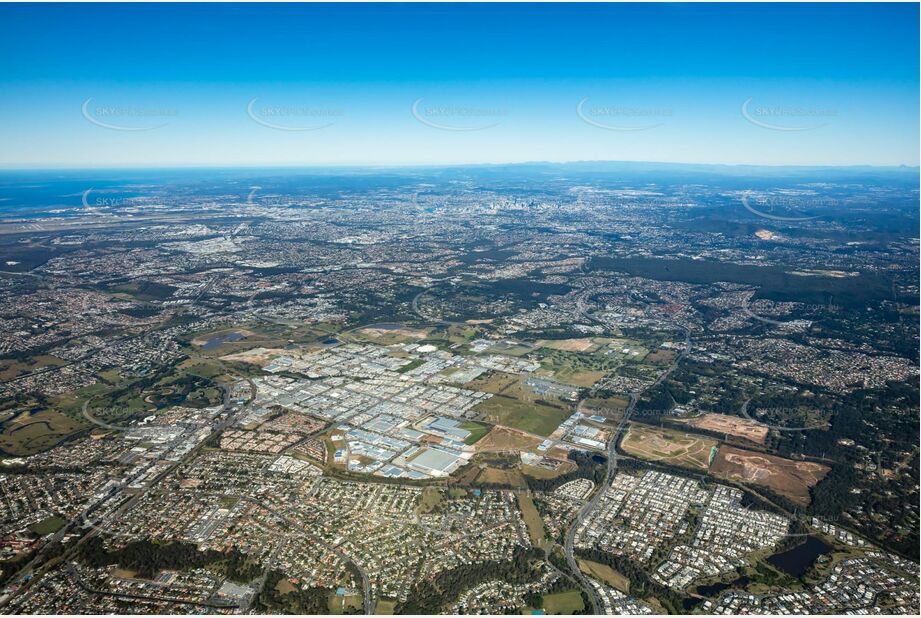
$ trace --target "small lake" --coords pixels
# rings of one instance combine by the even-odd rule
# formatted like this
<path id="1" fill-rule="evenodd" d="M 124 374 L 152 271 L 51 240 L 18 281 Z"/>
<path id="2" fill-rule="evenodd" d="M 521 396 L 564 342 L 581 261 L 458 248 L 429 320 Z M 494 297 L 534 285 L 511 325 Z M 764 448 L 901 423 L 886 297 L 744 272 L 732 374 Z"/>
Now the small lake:
<path id="1" fill-rule="evenodd" d="M 798 578 L 805 573 L 820 555 L 830 552 L 833 548 L 815 536 L 808 536 L 805 542 L 787 551 L 770 556 L 767 560 L 770 564 L 791 575 Z"/>
<path id="2" fill-rule="evenodd" d="M 230 332 L 217 335 L 210 338 L 202 345 L 202 349 L 209 351 L 217 348 L 226 343 L 242 340 L 246 335 L 236 331 L 232 331 Z"/>
<path id="3" fill-rule="evenodd" d="M 702 596 L 711 597 L 716 595 L 727 589 L 743 589 L 750 583 L 750 579 L 748 577 L 742 576 L 731 582 L 718 582 L 713 584 L 700 586 L 697 587 L 696 592 Z"/>

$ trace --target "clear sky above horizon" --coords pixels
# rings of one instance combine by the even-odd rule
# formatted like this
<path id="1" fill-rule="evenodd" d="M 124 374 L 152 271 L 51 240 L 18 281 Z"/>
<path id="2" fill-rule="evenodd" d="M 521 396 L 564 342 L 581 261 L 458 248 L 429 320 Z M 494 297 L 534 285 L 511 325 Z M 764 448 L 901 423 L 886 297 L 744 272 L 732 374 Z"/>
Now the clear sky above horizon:
<path id="1" fill-rule="evenodd" d="M 919 165 L 919 40 L 917 4 L 604 4 L 302 5 L 280 4 L 16 5 L 0 4 L 0 167 L 82 167 L 203 165 L 428 164 L 595 160 L 782 165 Z"/>

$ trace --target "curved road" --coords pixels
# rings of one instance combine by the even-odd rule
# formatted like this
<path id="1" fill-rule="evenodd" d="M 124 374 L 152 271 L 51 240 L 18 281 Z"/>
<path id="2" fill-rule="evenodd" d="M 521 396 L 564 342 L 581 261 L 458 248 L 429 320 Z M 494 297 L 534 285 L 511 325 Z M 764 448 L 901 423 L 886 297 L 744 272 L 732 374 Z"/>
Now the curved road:
<path id="1" fill-rule="evenodd" d="M 373 605 L 371 594 L 370 580 L 367 574 L 355 560 L 321 538 L 311 533 L 305 528 L 270 506 L 254 498 L 240 494 L 216 493 L 211 495 L 235 498 L 249 502 L 267 511 L 290 526 L 296 529 L 329 552 L 335 555 L 342 561 L 353 565 L 360 575 L 362 580 L 364 613 L 369 615 L 373 613 Z"/>
<path id="2" fill-rule="evenodd" d="M 597 509 L 606 488 L 612 480 L 617 470 L 619 456 L 616 449 L 616 445 L 628 422 L 642 393 L 660 384 L 668 377 L 690 350 L 691 346 L 690 331 L 685 327 L 679 327 L 685 335 L 685 347 L 676 357 L 670 366 L 651 384 L 630 394 L 630 401 L 621 419 L 610 438 L 607 455 L 607 471 L 604 485 L 599 488 L 593 498 L 581 508 L 566 533 L 564 548 L 565 557 L 571 571 L 582 585 L 592 604 L 594 614 L 604 614 L 601 608 L 603 604 L 599 598 L 597 592 L 579 568 L 574 555 L 574 543 L 577 532 L 588 516 Z M 585 294 L 577 300 L 579 312 L 586 318 L 607 327 L 602 321 L 589 314 L 585 306 L 586 298 L 590 294 Z"/>
<path id="3" fill-rule="evenodd" d="M 690 331 L 685 326 L 678 326 L 685 336 L 685 346 L 666 370 L 651 384 L 630 394 L 630 401 L 620 421 L 611 436 L 607 453 L 607 471 L 604 485 L 598 489 L 594 497 L 582 507 L 566 533 L 564 548 L 565 557 L 572 575 L 586 593 L 592 605 L 593 614 L 602 614 L 603 603 L 599 598 L 597 592 L 579 568 L 574 555 L 575 536 L 579 528 L 588 516 L 598 507 L 605 488 L 612 480 L 617 470 L 619 456 L 616 449 L 616 445 L 627 424 L 642 393 L 660 384 L 670 375 L 691 349 Z M 588 321 L 596 323 L 607 329 L 607 324 L 589 313 L 586 303 L 593 293 L 586 292 L 575 299 L 578 313 Z M 417 293 L 412 302 L 412 311 L 426 322 L 453 325 L 466 325 L 462 323 L 432 318 L 423 314 L 419 308 L 419 300 L 433 285 Z M 580 407 L 587 398 L 592 397 L 592 392 L 577 402 L 576 409 Z"/>
<path id="4" fill-rule="evenodd" d="M 642 393 L 658 385 L 667 378 L 689 351 L 691 346 L 690 331 L 683 325 L 680 329 L 685 335 L 685 347 L 676 357 L 670 366 L 653 383 L 642 389 L 630 394 L 630 401 L 618 425 L 610 438 L 607 455 L 607 471 L 604 486 L 600 487 L 593 498 L 582 507 L 567 531 L 564 548 L 564 554 L 572 575 L 585 591 L 592 605 L 593 614 L 602 614 L 601 609 L 603 605 L 596 591 L 579 568 L 574 555 L 574 544 L 576 532 L 584 521 L 598 506 L 605 488 L 616 473 L 619 457 L 616 450 L 616 445 L 627 424 Z M 412 299 L 412 311 L 426 322 L 467 326 L 462 323 L 432 318 L 423 314 L 419 308 L 419 299 L 435 285 L 421 291 Z M 607 324 L 589 313 L 586 304 L 592 293 L 586 292 L 576 299 L 578 313 L 587 320 L 607 328 Z M 577 402 L 577 410 L 585 400 L 591 393 Z"/>
<path id="5" fill-rule="evenodd" d="M 567 531 L 564 550 L 567 563 L 573 575 L 587 593 L 595 614 L 600 614 L 601 604 L 596 591 L 578 567 L 574 557 L 573 547 L 577 530 L 587 517 L 598 507 L 605 487 L 600 487 L 591 501 L 582 507 Z M 605 486 L 610 482 L 617 470 L 618 460 L 616 445 L 628 422 L 641 394 L 646 390 L 658 385 L 674 370 L 690 349 L 690 333 L 686 328 L 681 327 L 685 334 L 685 348 L 675 359 L 668 369 L 660 375 L 654 383 L 630 395 L 630 401 L 617 427 L 611 437 L 608 449 L 608 460 Z M 344 561 L 355 566 L 362 579 L 364 612 L 371 615 L 373 609 L 369 577 L 353 559 L 303 529 L 266 505 L 245 496 L 236 496 L 256 503 L 283 520 L 296 527 Z M 432 318 L 420 312 L 418 301 L 432 286 L 417 293 L 412 302 L 412 311 L 427 323 L 468 326 L 464 323 Z M 87 420 L 96 425 L 111 430 L 124 431 L 125 428 L 109 424 L 95 418 L 88 412 L 89 399 L 82 406 L 82 413 Z M 577 299 L 577 310 L 586 319 L 606 327 L 605 323 L 588 313 L 585 305 L 587 293 Z M 76 523 L 86 518 L 96 505 L 95 504 L 59 531 L 59 535 L 72 527 Z M 27 566 L 19 571 L 19 575 L 30 572 L 40 563 L 41 552 Z M 135 496 L 111 516 L 117 516 L 135 503 L 139 496 Z M 189 458 L 185 457 L 155 480 L 149 486 L 154 485 L 174 468 Z M 234 415 L 229 415 L 214 431 L 219 431 L 231 422 Z M 78 545 L 102 528 L 94 526 L 92 532 L 79 540 Z M 188 455 L 200 450 L 196 447 Z M 225 392 L 225 410 L 228 405 Z M 213 280 L 205 286 L 210 287 Z M 583 403 L 584 397 L 577 405 Z"/>
<path id="6" fill-rule="evenodd" d="M 425 322 L 437 324 L 453 325 L 465 327 L 469 327 L 470 325 L 463 322 L 460 322 L 445 320 L 441 318 L 434 318 L 424 315 L 419 308 L 418 303 L 420 298 L 426 293 L 439 285 L 436 283 L 420 291 L 412 300 L 412 310 L 418 317 L 422 318 Z"/>

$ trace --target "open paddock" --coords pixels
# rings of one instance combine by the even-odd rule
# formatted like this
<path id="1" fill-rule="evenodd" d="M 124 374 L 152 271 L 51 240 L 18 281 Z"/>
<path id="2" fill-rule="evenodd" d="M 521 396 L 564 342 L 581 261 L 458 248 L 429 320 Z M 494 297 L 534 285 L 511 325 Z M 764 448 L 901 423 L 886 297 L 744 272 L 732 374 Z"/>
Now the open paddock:
<path id="1" fill-rule="evenodd" d="M 592 338 L 579 338 L 577 339 L 545 340 L 538 341 L 536 345 L 540 347 L 544 347 L 564 351 L 582 353 L 589 352 L 597 349 L 598 345 Z"/>
<path id="2" fill-rule="evenodd" d="M 476 443 L 477 452 L 515 452 L 534 449 L 542 441 L 530 434 L 509 427 L 499 426 L 494 426 L 491 431 L 482 438 Z"/>

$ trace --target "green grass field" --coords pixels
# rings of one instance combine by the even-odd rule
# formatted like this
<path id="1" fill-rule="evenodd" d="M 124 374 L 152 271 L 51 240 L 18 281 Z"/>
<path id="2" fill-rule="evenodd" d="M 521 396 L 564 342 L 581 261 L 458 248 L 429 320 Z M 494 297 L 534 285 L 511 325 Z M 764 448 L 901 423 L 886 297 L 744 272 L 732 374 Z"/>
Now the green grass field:
<path id="1" fill-rule="evenodd" d="M 492 426 L 481 423 L 466 421 L 461 424 L 459 428 L 472 432 L 464 441 L 465 444 L 470 445 L 474 444 L 477 442 L 491 430 Z"/>
<path id="2" fill-rule="evenodd" d="M 484 420 L 515 428 L 542 436 L 549 436 L 571 413 L 567 410 L 533 402 L 528 402 L 499 395 L 492 397 L 477 405 L 476 410 L 484 415 Z"/>
<path id="3" fill-rule="evenodd" d="M 546 538 L 543 521 L 533 502 L 532 497 L 525 492 L 518 492 L 518 498 L 522 516 L 525 522 L 533 545 L 546 549 L 548 542 Z"/>
<path id="4" fill-rule="evenodd" d="M 420 514 L 426 514 L 430 513 L 438 507 L 443 502 L 441 492 L 438 488 L 432 487 L 425 487 L 422 492 L 419 505 L 417 507 L 416 511 Z"/>
<path id="5" fill-rule="evenodd" d="M 589 387 L 602 378 L 605 374 L 616 370 L 622 362 L 604 354 L 570 352 L 548 348 L 541 348 L 541 370 L 538 375 L 549 377 L 560 382 L 580 387 Z"/>
<path id="6" fill-rule="evenodd" d="M 62 518 L 54 516 L 50 516 L 37 523 L 30 525 L 29 528 L 35 534 L 42 536 L 56 532 L 65 526 L 67 522 Z"/>
<path id="7" fill-rule="evenodd" d="M 363 607 L 361 594 L 340 596 L 334 594 L 330 594 L 327 605 L 331 614 L 337 614 L 354 613 Z"/>
<path id="8" fill-rule="evenodd" d="M 396 371 L 399 373 L 405 373 L 414 369 L 424 364 L 426 360 L 422 359 L 413 359 L 408 363 Z"/>
<path id="9" fill-rule="evenodd" d="M 374 613 L 377 615 L 393 615 L 395 611 L 397 602 L 393 600 L 383 599 L 379 599 L 376 604 Z"/>
<path id="10" fill-rule="evenodd" d="M 48 355 L 40 355 L 27 359 L 26 361 L 12 360 L 13 359 L 0 361 L 0 379 L 7 380 L 50 366 L 60 366 L 65 364 L 65 361 L 56 357 Z"/>
<path id="11" fill-rule="evenodd" d="M 549 614 L 573 614 L 585 608 L 580 592 L 577 590 L 568 591 L 547 595 L 543 597 L 543 609 Z"/>
<path id="12" fill-rule="evenodd" d="M 53 410 L 43 410 L 34 414 L 28 415 L 22 415 L 12 422 L 5 423 L 0 434 L 0 451 L 10 455 L 19 457 L 31 455 L 49 449 L 80 430 L 86 428 L 86 424 L 76 419 Z"/>

